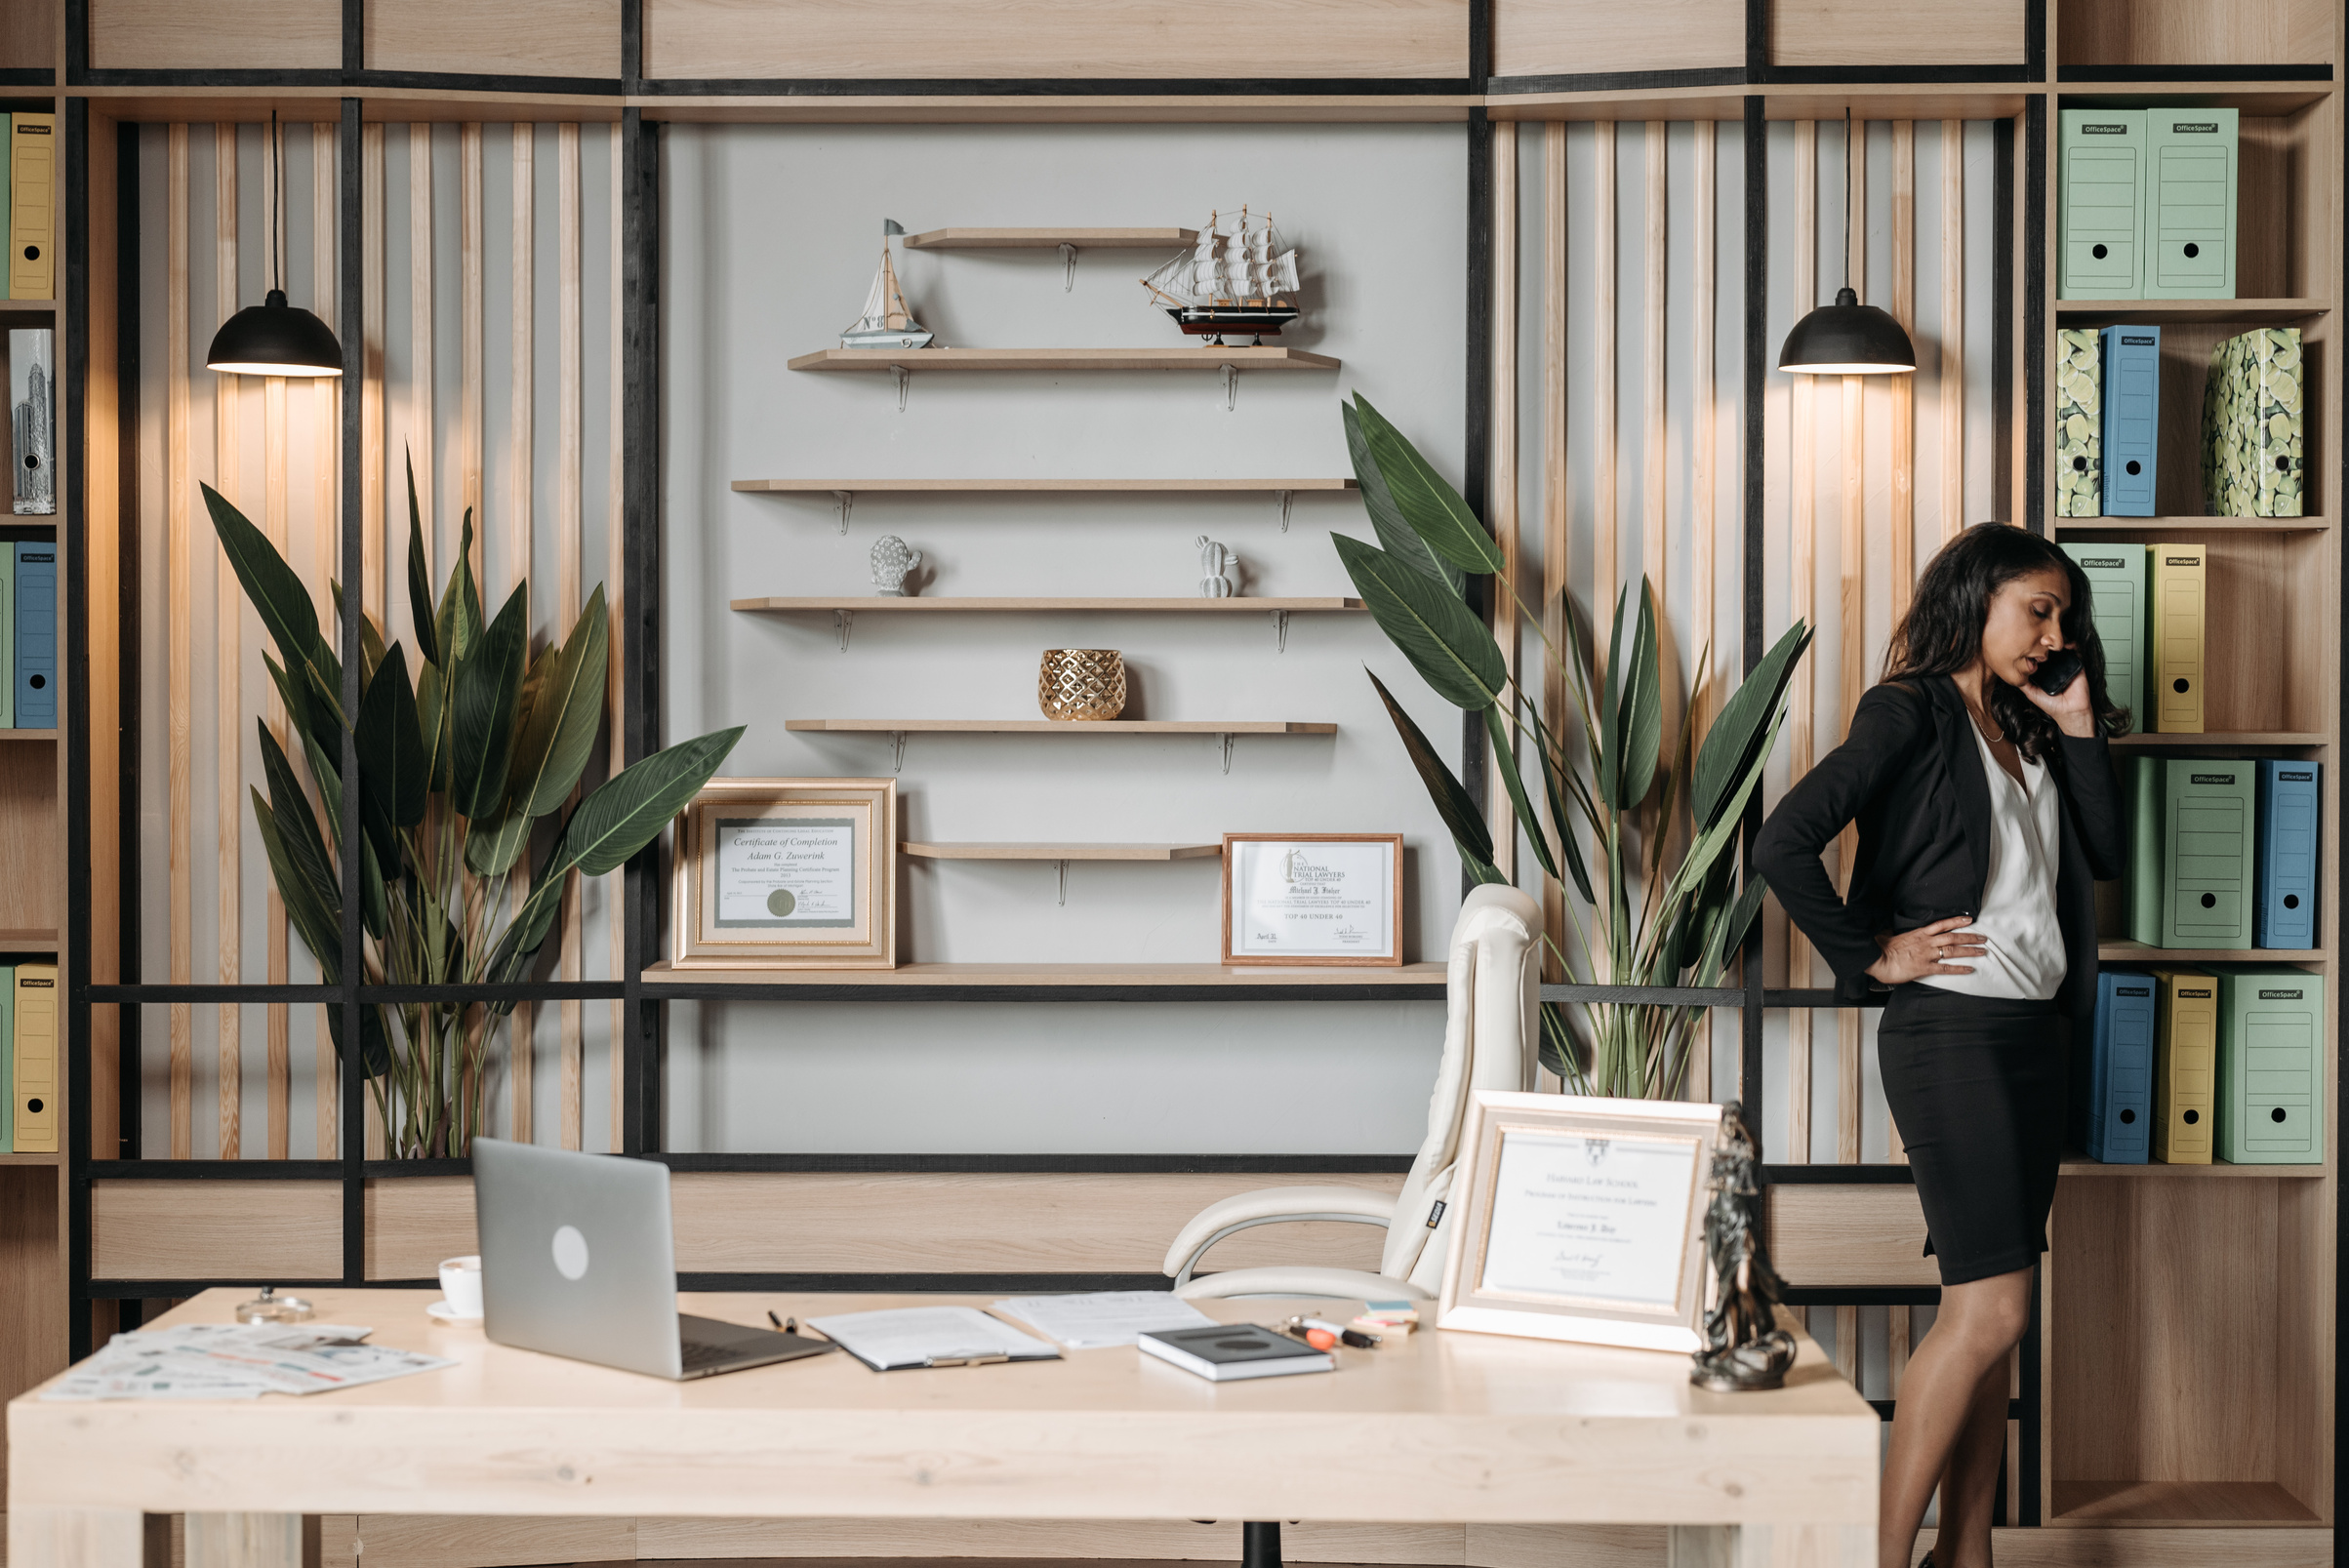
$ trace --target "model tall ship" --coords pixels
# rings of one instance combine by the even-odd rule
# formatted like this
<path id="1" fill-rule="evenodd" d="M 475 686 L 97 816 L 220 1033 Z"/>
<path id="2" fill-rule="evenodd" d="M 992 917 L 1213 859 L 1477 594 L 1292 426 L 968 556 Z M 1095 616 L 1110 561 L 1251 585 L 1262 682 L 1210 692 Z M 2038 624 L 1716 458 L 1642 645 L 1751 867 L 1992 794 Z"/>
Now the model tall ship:
<path id="1" fill-rule="evenodd" d="M 1142 281 L 1153 298 L 1187 334 L 1222 343 L 1227 334 L 1260 342 L 1298 317 L 1298 252 L 1284 244 L 1269 218 L 1252 218 L 1244 206 L 1238 218 L 1227 221 L 1216 212 L 1199 231 L 1194 249 L 1177 255 Z"/>
<path id="2" fill-rule="evenodd" d="M 884 243 L 879 266 L 861 317 L 841 334 L 841 346 L 853 349 L 916 349 L 929 346 L 935 336 L 912 319 L 894 271 L 890 240 L 906 231 L 893 220 L 883 220 Z"/>

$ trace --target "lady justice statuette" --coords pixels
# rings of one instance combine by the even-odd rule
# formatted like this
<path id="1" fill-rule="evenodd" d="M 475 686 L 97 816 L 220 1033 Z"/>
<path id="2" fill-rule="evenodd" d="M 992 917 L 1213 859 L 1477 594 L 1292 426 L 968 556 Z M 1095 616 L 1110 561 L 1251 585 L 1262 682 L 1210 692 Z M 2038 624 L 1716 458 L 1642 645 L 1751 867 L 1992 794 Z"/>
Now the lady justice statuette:
<path id="1" fill-rule="evenodd" d="M 1755 1146 L 1743 1125 L 1741 1106 L 1733 1102 L 1723 1108 L 1721 1145 L 1713 1155 L 1708 1185 L 1711 1195 L 1706 1216 L 1706 1246 L 1713 1272 L 1712 1303 L 1704 1318 L 1705 1347 L 1692 1354 L 1691 1383 L 1712 1392 L 1755 1391 L 1781 1387 L 1797 1353 L 1793 1336 L 1776 1326 L 1775 1312 L 1785 1286 L 1770 1265 L 1761 1231 L 1762 1206 Z"/>

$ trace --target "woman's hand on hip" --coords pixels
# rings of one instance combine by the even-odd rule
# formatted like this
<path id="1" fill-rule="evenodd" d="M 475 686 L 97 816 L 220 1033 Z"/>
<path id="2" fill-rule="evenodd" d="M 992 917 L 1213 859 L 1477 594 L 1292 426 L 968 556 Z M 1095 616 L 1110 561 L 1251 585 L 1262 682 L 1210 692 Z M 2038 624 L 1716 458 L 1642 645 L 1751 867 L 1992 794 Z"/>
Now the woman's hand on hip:
<path id="1" fill-rule="evenodd" d="M 1967 958 L 1987 955 L 1980 934 L 1963 929 L 1971 917 L 1962 916 L 1937 921 L 1897 935 L 1879 935 L 1876 939 L 1883 953 L 1865 973 L 1892 986 L 1931 975 L 1967 975 L 1974 972 L 1971 966 L 1948 962 L 1954 958 Z"/>

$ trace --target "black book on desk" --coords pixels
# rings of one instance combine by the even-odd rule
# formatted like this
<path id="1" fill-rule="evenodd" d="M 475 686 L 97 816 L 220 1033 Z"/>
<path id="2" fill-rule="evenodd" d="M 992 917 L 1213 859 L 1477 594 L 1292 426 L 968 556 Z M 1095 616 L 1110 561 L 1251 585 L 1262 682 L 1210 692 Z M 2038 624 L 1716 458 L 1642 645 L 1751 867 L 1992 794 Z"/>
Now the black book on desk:
<path id="1" fill-rule="evenodd" d="M 1217 1325 L 1140 1333 L 1136 1341 L 1141 1350 L 1211 1381 L 1228 1381 L 1335 1370 L 1333 1357 L 1294 1339 L 1257 1325 Z"/>

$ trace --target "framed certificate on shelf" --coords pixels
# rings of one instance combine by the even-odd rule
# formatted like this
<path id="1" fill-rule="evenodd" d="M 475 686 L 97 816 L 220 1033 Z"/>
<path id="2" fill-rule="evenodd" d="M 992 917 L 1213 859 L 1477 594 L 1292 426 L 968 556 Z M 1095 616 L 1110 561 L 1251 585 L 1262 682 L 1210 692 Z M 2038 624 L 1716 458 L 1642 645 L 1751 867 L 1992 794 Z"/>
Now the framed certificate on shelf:
<path id="1" fill-rule="evenodd" d="M 1221 962 L 1235 966 L 1401 966 L 1400 937 L 1402 838 L 1400 834 L 1276 834 L 1227 833 L 1224 837 Z"/>
<path id="2" fill-rule="evenodd" d="M 676 968 L 895 968 L 895 861 L 897 841 L 895 780 L 849 779 L 719 779 L 705 786 L 683 813 L 675 864 L 672 961 Z"/>
<path id="3" fill-rule="evenodd" d="M 1721 1136 L 1721 1107 L 1717 1105 L 1485 1091 L 1476 1091 L 1467 1114 L 1452 1189 L 1455 1206 L 1438 1307 L 1438 1327 L 1691 1352 L 1699 1347 L 1708 1275 L 1703 1236 L 1712 1155 Z"/>

